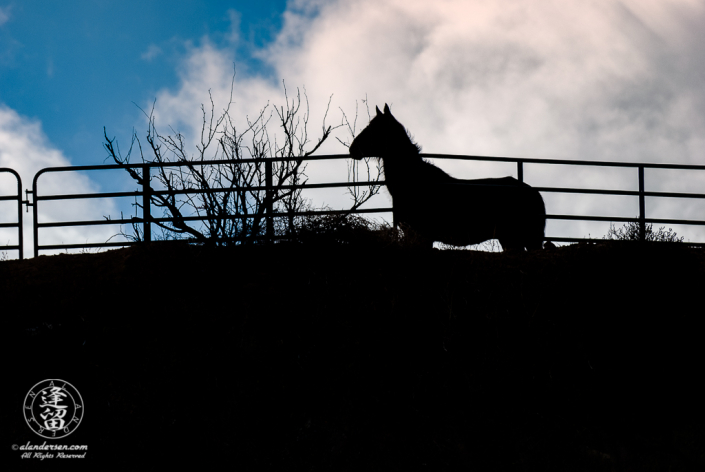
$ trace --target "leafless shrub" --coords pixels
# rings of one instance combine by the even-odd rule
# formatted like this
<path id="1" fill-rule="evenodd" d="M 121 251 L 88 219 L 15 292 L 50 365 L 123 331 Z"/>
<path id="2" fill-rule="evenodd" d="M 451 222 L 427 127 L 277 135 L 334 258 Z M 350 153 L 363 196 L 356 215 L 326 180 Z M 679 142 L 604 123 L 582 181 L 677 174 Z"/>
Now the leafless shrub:
<path id="1" fill-rule="evenodd" d="M 628 223 L 617 229 L 611 222 L 610 228 L 607 234 L 603 239 L 611 240 L 634 241 L 642 241 L 640 224 L 637 222 L 628 222 Z M 670 228 L 666 232 L 665 227 L 661 227 L 656 231 L 653 230 L 653 224 L 645 224 L 643 241 L 666 242 L 683 242 L 685 237 L 677 237 L 677 233 Z"/>
<path id="2" fill-rule="evenodd" d="M 360 160 L 352 159 L 348 160 L 348 181 L 352 183 L 360 182 L 360 174 L 362 173 L 365 181 L 372 182 L 379 182 L 382 174 L 382 167 L 381 160 L 370 157 L 365 157 Z M 348 187 L 348 192 L 353 200 L 353 205 L 350 209 L 357 209 L 364 203 L 380 192 L 381 187 L 379 184 L 365 187 L 355 186 Z M 351 124 L 345 112 L 341 109 L 343 123 L 347 128 L 351 138 L 355 137 L 357 133 L 356 129 L 358 114 L 358 107 L 356 102 L 355 118 Z M 362 102 L 365 103 L 368 120 L 372 120 L 367 99 Z M 349 148 L 350 144 L 337 138 L 340 143 Z"/>
<path id="3" fill-rule="evenodd" d="M 290 99 L 284 87 L 286 106 L 272 107 L 268 103 L 254 119 L 247 117 L 245 129 L 239 130 L 230 112 L 233 103 L 232 94 L 227 106 L 220 115 L 216 114 L 214 101 L 210 94 L 210 111 L 202 104 L 202 129 L 195 155 L 190 154 L 183 135 L 171 128 L 172 134 L 159 134 L 155 123 L 154 105 L 149 113 L 143 111 L 148 119 L 145 149 L 137 135 L 133 133 L 130 149 L 124 157 L 121 153 L 115 139 L 110 139 L 105 131 L 105 148 L 110 159 L 123 167 L 135 181 L 150 191 L 151 206 L 162 211 L 165 220 L 148 219 L 162 230 L 162 239 L 187 239 L 194 242 L 221 245 L 237 243 L 254 243 L 277 236 L 297 237 L 296 213 L 312 207 L 302 196 L 301 186 L 308 181 L 304 159 L 317 151 L 335 129 L 345 125 L 354 135 L 354 129 L 343 112 L 343 123 L 334 127 L 326 124 L 330 105 L 329 99 L 320 135 L 314 141 L 309 137 L 308 127 L 310 114 L 307 94 L 297 90 L 296 96 Z M 379 186 L 372 183 L 365 189 L 355 186 L 348 188 L 353 202 L 348 212 L 354 211 L 379 192 Z M 153 168 L 156 175 L 148 177 L 143 170 L 127 167 L 133 150 L 138 151 L 141 163 L 157 164 Z M 146 238 L 141 228 L 141 220 L 135 219 L 132 234 L 123 234 L 135 242 Z M 284 138 L 270 137 L 268 127 L 273 119 Z M 359 168 L 349 172 L 349 179 L 353 184 L 359 181 Z M 368 181 L 379 180 L 379 174 L 372 176 L 368 164 Z M 145 212 L 141 201 L 136 201 L 135 206 Z M 267 218 L 279 214 L 278 218 Z"/>

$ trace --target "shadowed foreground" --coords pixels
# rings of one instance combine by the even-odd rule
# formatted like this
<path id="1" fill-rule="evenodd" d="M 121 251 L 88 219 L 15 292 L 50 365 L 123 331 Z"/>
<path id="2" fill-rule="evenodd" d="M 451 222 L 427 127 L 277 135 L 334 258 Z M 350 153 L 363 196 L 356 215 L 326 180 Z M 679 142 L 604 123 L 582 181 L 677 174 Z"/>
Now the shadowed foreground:
<path id="1" fill-rule="evenodd" d="M 139 470 L 197 462 L 230 466 L 235 470 L 457 470 L 690 470 L 705 467 L 705 418 L 702 405 L 702 289 L 705 278 L 705 251 L 664 244 L 643 245 L 626 243 L 561 248 L 521 254 L 373 248 L 285 246 L 210 250 L 167 243 L 90 255 L 66 255 L 0 263 L 3 350 L 2 460 L 54 469 L 56 464 L 22 461 L 9 445 L 44 442 L 25 425 L 20 409 L 28 389 L 45 377 L 69 380 L 82 394 L 86 407 L 83 422 L 74 434 L 57 443 L 90 445 L 83 465 L 97 471 L 115 463 Z"/>

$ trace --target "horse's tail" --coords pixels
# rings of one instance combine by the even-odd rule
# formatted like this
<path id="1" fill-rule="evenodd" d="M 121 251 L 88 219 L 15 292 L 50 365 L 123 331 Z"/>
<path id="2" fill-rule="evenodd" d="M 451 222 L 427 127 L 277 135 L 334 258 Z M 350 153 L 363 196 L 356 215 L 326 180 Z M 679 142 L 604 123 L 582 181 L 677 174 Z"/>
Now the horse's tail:
<path id="1" fill-rule="evenodd" d="M 525 246 L 527 250 L 542 249 L 545 237 L 546 215 L 545 204 L 540 192 L 532 188 L 529 185 L 525 184 L 530 190 L 530 195 L 527 195 L 527 202 L 524 210 L 526 213 L 526 221 Z"/>

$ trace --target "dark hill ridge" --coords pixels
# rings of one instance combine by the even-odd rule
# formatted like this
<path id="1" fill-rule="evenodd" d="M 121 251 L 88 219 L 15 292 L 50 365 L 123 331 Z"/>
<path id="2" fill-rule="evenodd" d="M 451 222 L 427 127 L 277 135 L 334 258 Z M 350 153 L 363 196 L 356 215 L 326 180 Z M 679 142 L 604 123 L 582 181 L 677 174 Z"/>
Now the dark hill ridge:
<path id="1" fill-rule="evenodd" d="M 48 377 L 68 380 L 80 391 L 86 404 L 84 423 L 63 444 L 88 444 L 87 467 L 132 463 L 132 468 L 159 468 L 193 461 L 231 465 L 238 470 L 458 470 L 690 470 L 705 467 L 705 416 L 702 404 L 702 288 L 705 281 L 705 251 L 678 245 L 608 242 L 527 253 L 482 253 L 467 251 L 420 251 L 398 248 L 315 247 L 290 245 L 210 250 L 167 242 L 97 254 L 46 256 L 24 261 L 0 261 L 0 293 L 5 301 L 2 324 L 5 370 L 1 418 L 6 458 L 27 466 L 8 445 L 43 442 L 28 429 L 21 414 L 22 400 L 31 386 Z"/>

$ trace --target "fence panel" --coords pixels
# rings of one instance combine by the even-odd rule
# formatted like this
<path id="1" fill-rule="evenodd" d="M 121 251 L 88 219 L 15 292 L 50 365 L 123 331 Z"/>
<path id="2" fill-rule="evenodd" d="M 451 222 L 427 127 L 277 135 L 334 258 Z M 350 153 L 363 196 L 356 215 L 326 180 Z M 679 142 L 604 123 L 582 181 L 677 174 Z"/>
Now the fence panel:
<path id="1" fill-rule="evenodd" d="M 519 180 L 523 181 L 524 167 L 528 164 L 554 165 L 589 167 L 621 168 L 632 169 L 635 173 L 638 190 L 622 190 L 558 187 L 533 187 L 543 193 L 592 194 L 631 196 L 638 197 L 637 217 L 593 216 L 547 213 L 547 220 L 597 221 L 614 222 L 635 222 L 639 224 L 641 238 L 645 235 L 644 229 L 646 224 L 669 224 L 691 226 L 705 226 L 705 221 L 697 219 L 647 218 L 645 202 L 647 197 L 660 198 L 697 199 L 705 200 L 705 194 L 699 193 L 665 192 L 646 191 L 645 169 L 664 169 L 682 171 L 700 171 L 705 182 L 705 166 L 693 165 L 638 163 L 599 161 L 561 160 L 503 157 L 471 156 L 436 154 L 420 154 L 427 158 L 456 159 L 472 161 L 507 162 L 517 162 Z M 583 238 L 552 236 L 546 236 L 545 241 L 566 242 L 594 241 L 594 238 Z M 689 244 L 701 246 L 705 245 L 705 241 L 699 242 L 689 242 Z M 705 215 L 705 209 L 701 209 L 697 214 Z"/>
<path id="2" fill-rule="evenodd" d="M 143 241 L 148 242 L 152 240 L 152 222 L 170 222 L 171 218 L 160 218 L 152 215 L 152 207 L 151 196 L 159 194 L 167 195 L 171 192 L 152 188 L 149 177 L 153 169 L 163 167 L 209 166 L 257 162 L 255 159 L 242 159 L 237 161 L 220 160 L 202 161 L 195 163 L 146 163 L 138 164 L 59 167 L 43 169 L 36 174 L 33 181 L 33 189 L 34 201 L 33 206 L 34 222 L 33 229 L 35 258 L 41 251 L 54 250 L 129 246 L 136 243 L 128 241 L 99 243 L 57 244 L 41 244 L 40 229 L 80 226 L 136 224 L 142 225 Z M 133 192 L 110 192 L 82 194 L 43 195 L 39 190 L 38 180 L 42 175 L 55 173 L 106 170 L 123 170 L 126 168 L 139 169 L 143 176 L 138 183 L 140 189 Z M 39 208 L 41 202 L 82 199 L 115 198 L 118 197 L 132 197 L 140 200 L 143 208 L 142 217 L 137 217 L 103 220 L 92 220 L 49 222 L 41 222 Z M 273 240 L 281 238 L 273 235 L 274 219 L 295 216 L 318 215 L 349 213 L 349 210 L 311 211 L 290 213 L 273 211 L 271 203 L 272 199 L 271 194 L 277 189 L 283 190 L 294 189 L 314 189 L 361 186 L 368 186 L 370 182 L 339 182 L 315 184 L 272 186 L 273 180 L 271 162 L 289 160 L 286 158 L 269 158 L 266 162 L 266 186 L 247 187 L 247 191 L 265 191 L 269 195 L 265 200 L 266 211 L 265 216 L 265 234 L 260 238 Z M 180 190 L 172 193 L 180 194 L 219 193 L 231 192 L 239 188 L 229 188 L 205 190 L 201 189 Z M 392 208 L 372 208 L 370 209 L 358 209 L 352 212 L 356 214 L 385 213 L 392 212 Z M 310 161 L 330 159 L 347 159 L 347 155 L 310 156 L 302 160 Z M 185 216 L 182 221 L 189 222 L 205 221 L 209 216 Z M 237 219 L 244 217 L 235 215 L 229 218 Z M 385 184 L 380 180 L 379 185 Z"/>
<path id="3" fill-rule="evenodd" d="M 109 224 L 141 224 L 145 241 L 152 240 L 151 223 L 169 221 L 169 218 L 156 218 L 151 213 L 151 196 L 164 191 L 153 188 L 149 185 L 151 170 L 160 167 L 183 167 L 185 163 L 143 164 L 81 166 L 43 169 L 35 175 L 33 182 L 34 244 L 34 256 L 44 250 L 128 246 L 131 241 L 84 244 L 40 244 L 40 229 L 52 227 L 87 226 Z M 705 194 L 655 191 L 649 191 L 645 177 L 645 169 L 665 169 L 673 171 L 705 171 L 705 166 L 686 165 L 540 159 L 437 154 L 421 154 L 424 158 L 471 161 L 512 162 L 516 164 L 518 180 L 523 181 L 527 167 L 536 165 L 617 168 L 630 169 L 634 172 L 637 188 L 633 190 L 616 189 L 534 186 L 543 193 L 627 196 L 635 197 L 638 203 L 635 213 L 638 217 L 562 214 L 547 213 L 547 220 L 623 222 L 635 222 L 640 225 L 642 238 L 646 224 L 668 224 L 692 226 L 705 226 L 705 221 L 698 219 L 649 218 L 646 213 L 646 198 L 705 199 Z M 140 190 L 133 192 L 113 192 L 86 194 L 52 195 L 41 195 L 38 191 L 37 178 L 48 173 L 122 169 L 126 167 L 140 170 L 143 176 Z M 126 219 L 49 222 L 38 222 L 38 206 L 41 201 L 103 198 L 132 197 L 142 200 L 144 216 Z M 303 189 L 366 186 L 373 182 L 334 182 L 328 183 L 275 187 L 281 189 Z M 273 233 L 273 218 L 289 217 L 290 213 L 275 213 L 269 204 L 271 197 L 265 200 L 266 209 L 265 218 L 266 225 L 263 238 L 276 239 Z M 269 164 L 265 186 L 248 188 L 247 190 L 273 192 L 276 188 L 272 185 L 271 166 Z M 545 241 L 566 242 L 575 242 L 595 239 L 547 235 Z M 352 212 L 357 214 L 393 212 L 393 208 L 370 208 Z M 330 159 L 348 159 L 348 155 L 309 156 L 306 161 Z M 347 210 L 292 213 L 295 216 L 343 213 Z M 197 165 L 221 165 L 231 163 L 231 161 L 199 161 Z M 184 221 L 205 221 L 207 216 L 183 217 Z M 213 193 L 231 191 L 231 189 L 212 189 Z M 270 162 L 287 160 L 285 158 L 270 158 Z M 704 241 L 688 243 L 695 245 L 705 245 Z M 193 193 L 208 191 L 192 189 Z M 702 214 L 702 210 L 696 210 L 695 214 Z M 378 185 L 384 185 L 384 181 L 378 181 Z M 240 159 L 241 164 L 249 161 Z"/>
<path id="4" fill-rule="evenodd" d="M 23 259 L 24 255 L 23 234 L 22 193 L 22 185 L 20 175 L 12 169 L 8 168 L 0 168 L 0 173 L 9 174 L 15 177 L 17 184 L 17 193 L 12 195 L 0 195 L 0 201 L 16 201 L 17 217 L 17 221 L 8 223 L 6 222 L 0 222 L 0 228 L 17 228 L 18 243 L 14 245 L 0 245 L 0 250 L 17 250 L 19 254 L 19 259 Z"/>

